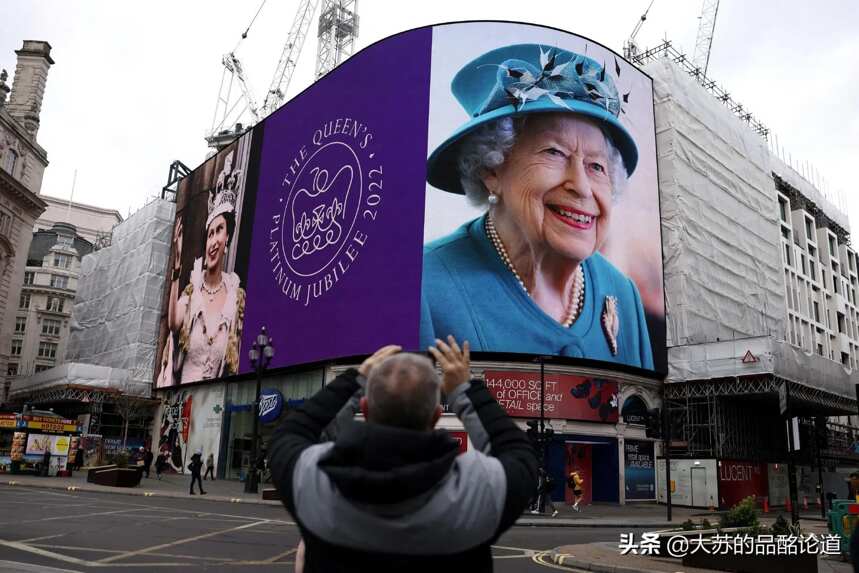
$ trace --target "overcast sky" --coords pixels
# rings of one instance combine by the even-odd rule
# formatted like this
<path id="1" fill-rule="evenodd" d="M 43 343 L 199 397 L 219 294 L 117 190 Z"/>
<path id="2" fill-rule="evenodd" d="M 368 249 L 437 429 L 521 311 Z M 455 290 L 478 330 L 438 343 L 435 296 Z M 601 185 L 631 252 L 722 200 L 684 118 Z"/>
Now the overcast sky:
<path id="1" fill-rule="evenodd" d="M 118 209 L 124 215 L 140 207 L 165 184 L 170 163 L 176 158 L 193 168 L 205 159 L 207 148 L 203 136 L 211 126 L 222 73 L 221 56 L 234 48 L 259 7 L 260 1 L 158 1 L 143 2 L 42 0 L 0 0 L 0 67 L 14 73 L 15 53 L 25 39 L 49 41 L 55 63 L 49 74 L 38 139 L 50 158 L 41 193 L 68 199 L 76 169 L 75 201 Z M 859 18 L 855 0 L 781 1 L 721 0 L 708 73 L 773 132 L 792 159 L 810 162 L 832 187 L 844 192 L 852 225 L 859 225 L 859 197 L 854 191 L 851 168 L 859 159 Z M 360 23 L 359 49 L 391 34 L 422 25 L 466 19 L 508 19 L 556 26 L 587 36 L 619 52 L 650 0 L 585 2 L 465 1 L 357 0 Z M 264 99 L 299 0 L 268 0 L 237 51 L 258 100 Z M 692 55 L 701 4 L 699 0 L 656 0 L 637 38 L 639 46 L 654 46 L 666 37 Z M 312 82 L 316 48 L 316 28 L 313 24 L 287 96 L 293 96 Z"/>

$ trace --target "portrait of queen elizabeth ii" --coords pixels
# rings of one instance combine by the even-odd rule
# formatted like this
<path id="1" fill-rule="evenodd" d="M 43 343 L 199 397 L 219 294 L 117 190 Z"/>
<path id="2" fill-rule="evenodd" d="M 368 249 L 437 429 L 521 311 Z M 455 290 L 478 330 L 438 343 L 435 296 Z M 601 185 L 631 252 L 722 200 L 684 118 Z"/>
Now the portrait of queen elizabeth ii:
<path id="1" fill-rule="evenodd" d="M 237 210 L 241 189 L 242 167 L 234 164 L 235 149 L 230 149 L 217 158 L 221 165 L 216 177 L 211 178 L 212 169 L 203 169 L 198 179 L 209 183 L 198 183 L 204 189 L 212 184 L 211 189 L 185 193 L 185 205 L 193 205 L 177 215 L 172 238 L 173 257 L 168 279 L 166 324 L 167 338 L 162 351 L 157 386 L 165 386 L 221 377 L 238 372 L 240 346 L 245 307 L 245 292 L 238 274 L 227 270 L 228 252 L 236 237 Z M 183 258 L 184 249 L 189 249 L 193 258 L 187 282 L 183 282 L 183 260 L 192 261 L 189 257 Z M 186 225 L 203 231 L 202 236 L 187 236 Z M 194 198 L 206 196 L 205 210 L 200 209 L 201 202 Z M 196 223 L 205 215 L 205 224 Z"/>
<path id="2" fill-rule="evenodd" d="M 461 196 L 482 209 L 482 214 L 447 235 L 427 243 L 424 247 L 420 336 L 422 348 L 450 334 L 470 342 L 472 350 L 561 355 L 623 364 L 653 370 L 653 355 L 641 297 L 636 284 L 600 252 L 613 226 L 634 224 L 612 217 L 639 160 L 638 146 L 620 118 L 627 95 L 621 95 L 605 62 L 548 44 L 514 44 L 487 51 L 461 68 L 450 85 L 454 96 L 469 119 L 433 150 L 428 159 L 428 183 L 437 189 Z"/>

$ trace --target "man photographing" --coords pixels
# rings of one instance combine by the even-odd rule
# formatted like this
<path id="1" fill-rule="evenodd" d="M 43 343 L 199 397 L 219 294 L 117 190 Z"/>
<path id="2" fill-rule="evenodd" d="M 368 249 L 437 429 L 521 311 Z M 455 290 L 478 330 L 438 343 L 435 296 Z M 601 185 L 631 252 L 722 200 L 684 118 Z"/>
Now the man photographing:
<path id="1" fill-rule="evenodd" d="M 525 434 L 513 423 L 480 381 L 470 379 L 468 342 L 461 346 L 450 336 L 446 343 L 438 339 L 430 351 L 443 371 L 441 382 L 429 358 L 400 352 L 400 346 L 383 346 L 357 369 L 347 370 L 286 418 L 272 440 L 270 460 L 273 478 L 284 504 L 298 524 L 306 547 L 305 572 L 364 571 L 433 571 L 447 570 L 492 571 L 491 544 L 518 519 L 529 500 L 536 477 L 537 458 Z M 444 391 L 453 410 L 465 426 L 474 448 L 459 456 L 458 444 L 444 430 L 433 430 L 441 414 L 439 390 Z M 359 400 L 366 422 L 350 422 L 339 432 L 335 442 L 317 443 L 321 433 L 356 392 L 361 392 L 366 384 L 366 395 Z"/>

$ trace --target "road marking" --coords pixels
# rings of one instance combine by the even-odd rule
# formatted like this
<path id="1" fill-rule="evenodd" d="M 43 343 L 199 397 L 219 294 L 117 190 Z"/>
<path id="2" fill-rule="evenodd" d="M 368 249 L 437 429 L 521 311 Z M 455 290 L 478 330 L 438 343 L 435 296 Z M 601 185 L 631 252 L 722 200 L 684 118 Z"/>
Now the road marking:
<path id="1" fill-rule="evenodd" d="M 545 567 L 550 568 L 561 570 L 569 571 L 572 569 L 568 566 L 563 566 L 555 564 L 550 561 L 544 561 L 550 554 L 550 552 L 544 551 L 536 554 L 532 557 L 532 561 L 537 564 Z M 580 569 L 574 569 L 577 571 Z"/>
<path id="2" fill-rule="evenodd" d="M 98 512 L 86 514 L 74 514 L 29 520 L 22 520 L 11 522 L 0 522 L 0 525 L 11 525 L 25 523 L 34 523 L 48 521 L 68 519 L 77 519 L 85 517 L 133 512 L 137 511 L 141 511 L 144 509 L 127 509 L 123 510 L 119 510 L 104 512 Z"/>
<path id="3" fill-rule="evenodd" d="M 268 523 L 268 520 L 261 520 L 222 530 L 215 531 L 154 546 L 124 553 L 99 560 L 98 563 L 109 563 L 130 557 L 139 555 L 178 545 L 195 541 L 250 528 L 261 524 Z"/>
<path id="4" fill-rule="evenodd" d="M 35 565 L 26 563 L 0 560 L 0 571 L 34 572 L 35 573 L 81 573 L 79 570 L 59 569 L 42 565 Z"/>
<path id="5" fill-rule="evenodd" d="M 89 547 L 45 544 L 37 543 L 32 546 L 48 549 L 67 550 L 83 552 L 118 554 L 126 552 L 125 550 L 109 549 L 104 549 Z M 231 559 L 227 558 L 165 553 L 159 552 L 152 552 L 147 555 L 162 557 L 187 559 L 205 561 L 213 561 L 226 564 L 232 563 Z"/>
<path id="6" fill-rule="evenodd" d="M 294 548 L 274 556 L 268 559 L 261 561 L 261 563 L 270 564 L 283 558 L 297 551 L 298 549 Z"/>
<path id="7" fill-rule="evenodd" d="M 0 539 L 0 545 L 42 556 L 69 563 L 82 566 L 88 566 L 92 564 L 88 561 L 69 556 L 62 554 L 49 551 L 18 542 L 4 540 Z"/>
<path id="8" fill-rule="evenodd" d="M 30 543 L 35 541 L 39 541 L 49 539 L 65 536 L 67 533 L 62 533 L 60 534 L 50 535 L 19 540 L 17 541 L 20 543 Z"/>
<path id="9" fill-rule="evenodd" d="M 531 556 L 535 554 L 540 552 L 539 550 L 535 550 L 526 548 L 510 547 L 506 546 L 494 545 L 491 548 L 496 549 L 512 551 L 518 551 L 522 552 L 525 556 Z"/>

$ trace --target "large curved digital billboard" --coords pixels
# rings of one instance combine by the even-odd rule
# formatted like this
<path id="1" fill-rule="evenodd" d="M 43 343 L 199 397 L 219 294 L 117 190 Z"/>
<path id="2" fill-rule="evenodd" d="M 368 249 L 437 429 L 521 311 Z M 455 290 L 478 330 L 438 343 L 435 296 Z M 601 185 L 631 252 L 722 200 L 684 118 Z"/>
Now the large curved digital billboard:
<path id="1" fill-rule="evenodd" d="M 248 350 L 264 325 L 278 348 L 271 368 L 372 352 L 383 344 L 396 343 L 410 350 L 423 350 L 436 338 L 450 334 L 470 342 L 474 351 L 567 356 L 601 366 L 622 365 L 662 374 L 666 371 L 662 262 L 651 80 L 615 53 L 587 39 L 555 29 L 508 22 L 466 22 L 417 29 L 385 39 L 362 50 L 191 173 L 179 185 L 173 250 L 168 265 L 156 376 L 159 388 L 251 371 Z"/>

